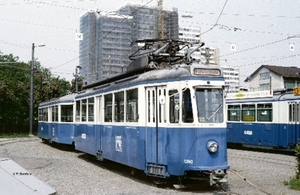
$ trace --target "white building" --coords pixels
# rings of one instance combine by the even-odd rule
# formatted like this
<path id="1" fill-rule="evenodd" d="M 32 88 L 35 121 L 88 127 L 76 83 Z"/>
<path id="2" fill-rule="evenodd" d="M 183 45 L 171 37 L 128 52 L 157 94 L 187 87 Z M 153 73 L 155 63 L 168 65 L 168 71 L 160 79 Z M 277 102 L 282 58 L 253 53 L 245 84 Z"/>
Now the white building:
<path id="1" fill-rule="evenodd" d="M 239 66 L 221 65 L 221 67 L 223 70 L 223 75 L 225 80 L 225 84 L 228 86 L 227 92 L 229 93 L 233 93 L 241 91 L 240 90 L 240 70 Z"/>
<path id="2" fill-rule="evenodd" d="M 284 89 L 288 89 L 286 90 L 292 89 L 297 86 L 300 86 L 300 68 L 299 68 L 295 66 L 289 67 L 282 66 L 268 65 L 262 65 L 255 71 L 244 81 L 248 83 L 248 89 L 249 91 L 258 90 L 267 90 L 271 89 L 273 90 Z"/>
<path id="3" fill-rule="evenodd" d="M 179 39 L 180 41 L 195 42 L 200 42 L 200 38 L 201 30 L 200 28 L 184 27 L 179 27 Z M 197 51 L 192 54 L 192 57 L 196 59 L 200 59 L 201 57 L 201 53 Z"/>

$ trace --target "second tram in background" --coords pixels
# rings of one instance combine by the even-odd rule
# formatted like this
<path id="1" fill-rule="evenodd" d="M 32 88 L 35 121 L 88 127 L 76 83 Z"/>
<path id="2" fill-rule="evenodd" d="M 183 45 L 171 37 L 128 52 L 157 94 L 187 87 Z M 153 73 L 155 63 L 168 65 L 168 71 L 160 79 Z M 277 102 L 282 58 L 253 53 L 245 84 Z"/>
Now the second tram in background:
<path id="1" fill-rule="evenodd" d="M 38 111 L 39 115 L 38 120 L 39 120 L 38 125 L 38 136 L 43 140 L 52 143 L 64 144 L 69 145 L 74 145 L 74 132 L 75 127 L 74 124 L 74 112 L 73 114 L 75 101 L 74 100 L 76 94 L 70 94 L 65 96 L 55 99 L 44 102 L 39 105 L 39 109 Z"/>
<path id="2" fill-rule="evenodd" d="M 285 91 L 273 91 L 268 90 L 264 91 L 259 91 L 235 93 L 231 93 L 227 94 L 226 107 L 227 105 L 227 142 L 230 144 L 240 144 L 246 146 L 259 147 L 263 147 L 275 149 L 280 149 L 293 150 L 299 141 L 300 137 L 300 98 L 299 94 Z"/>

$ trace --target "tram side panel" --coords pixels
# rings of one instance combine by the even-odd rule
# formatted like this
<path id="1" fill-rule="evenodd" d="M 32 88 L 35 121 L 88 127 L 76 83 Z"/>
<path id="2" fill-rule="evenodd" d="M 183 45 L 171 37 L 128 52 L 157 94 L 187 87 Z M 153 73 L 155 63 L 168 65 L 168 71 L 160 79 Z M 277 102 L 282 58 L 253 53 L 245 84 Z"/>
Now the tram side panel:
<path id="1" fill-rule="evenodd" d="M 97 145 L 96 140 L 97 140 L 96 136 L 97 134 L 96 132 L 97 126 L 92 124 L 82 123 L 77 123 L 75 126 L 75 139 L 74 137 L 75 143 L 75 149 L 92 155 L 95 155 L 97 151 Z"/>
<path id="2" fill-rule="evenodd" d="M 284 101 L 278 101 L 276 106 L 277 110 L 274 109 L 274 116 L 276 120 L 275 119 L 274 123 L 277 123 L 278 136 L 276 137 L 277 141 L 277 145 L 275 145 L 279 148 L 287 148 L 288 146 L 288 141 L 289 127 L 288 129 L 289 112 L 288 103 Z"/>
<path id="3" fill-rule="evenodd" d="M 106 159 L 126 165 L 132 167 L 143 170 L 145 167 L 145 142 L 144 135 L 145 127 L 129 126 L 124 125 L 119 125 L 121 126 L 113 125 L 103 125 L 103 128 L 101 132 L 101 145 L 99 149 L 101 153 L 101 158 Z"/>
<path id="4" fill-rule="evenodd" d="M 40 121 L 38 124 L 38 134 L 39 138 L 41 138 L 43 140 L 50 140 L 51 138 L 51 124 L 49 122 L 43 121 L 44 122 Z"/>
<path id="5" fill-rule="evenodd" d="M 39 107 L 39 114 L 38 131 L 38 136 L 43 140 L 47 140 L 48 142 L 51 138 L 51 131 L 52 133 L 51 127 L 51 123 L 49 119 L 50 115 L 49 112 L 49 108 L 47 107 Z"/>
<path id="6" fill-rule="evenodd" d="M 51 127 L 51 131 L 50 129 L 51 135 L 51 141 L 54 142 L 62 144 L 72 145 L 73 144 L 74 132 L 75 127 L 74 124 L 70 123 L 52 123 L 50 127 Z"/>
<path id="7" fill-rule="evenodd" d="M 298 99 L 294 99 L 296 100 L 292 100 L 281 102 L 280 107 L 281 105 L 281 117 L 280 134 L 281 138 L 280 141 L 280 145 L 281 145 L 288 148 L 294 148 L 299 141 L 300 137 L 300 103 Z"/>

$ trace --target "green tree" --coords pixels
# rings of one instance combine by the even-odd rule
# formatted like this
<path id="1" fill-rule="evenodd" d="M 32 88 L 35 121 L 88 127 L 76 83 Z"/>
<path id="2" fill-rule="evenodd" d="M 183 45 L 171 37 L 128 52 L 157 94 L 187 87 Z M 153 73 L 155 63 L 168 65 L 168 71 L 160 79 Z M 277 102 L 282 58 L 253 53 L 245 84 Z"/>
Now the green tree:
<path id="1" fill-rule="evenodd" d="M 1 67 L 0 76 L 0 122 L 3 123 L 24 123 L 24 122 L 28 116 L 29 108 L 27 105 L 27 99 L 29 92 L 27 89 L 29 82 L 29 68 L 27 64 L 18 61 L 18 57 L 14 57 L 12 54 L 4 55 L 0 52 L 0 69 Z"/>
<path id="2" fill-rule="evenodd" d="M 58 76 L 54 76 L 49 69 L 45 68 L 42 67 L 39 62 L 35 62 L 34 84 L 34 122 L 37 123 L 38 117 L 38 105 L 42 102 L 48 101 L 52 99 L 60 97 L 70 93 L 71 87 L 71 86 L 70 82 L 69 82 L 64 79 L 62 79 Z"/>
<path id="3" fill-rule="evenodd" d="M 13 54 L 4 55 L 0 52 L 0 119 L 0 123 L 13 124 L 27 124 L 29 121 L 30 90 L 30 78 L 31 62 L 27 63 L 22 62 L 18 62 L 19 58 L 12 55 Z M 50 70 L 41 66 L 40 62 L 35 61 L 34 66 L 34 112 L 33 114 L 35 119 L 37 119 L 38 113 L 38 107 L 39 103 L 55 98 L 65 95 L 70 93 L 71 87 L 70 83 L 64 79 L 61 79 L 58 75 L 58 77 L 53 76 Z"/>

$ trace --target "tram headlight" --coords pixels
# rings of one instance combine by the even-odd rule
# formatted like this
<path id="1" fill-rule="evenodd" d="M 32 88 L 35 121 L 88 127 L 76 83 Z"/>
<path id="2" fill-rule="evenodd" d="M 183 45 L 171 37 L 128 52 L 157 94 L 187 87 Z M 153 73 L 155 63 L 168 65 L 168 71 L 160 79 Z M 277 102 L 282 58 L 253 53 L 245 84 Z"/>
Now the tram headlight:
<path id="1" fill-rule="evenodd" d="M 215 153 L 218 151 L 218 143 L 214 141 L 209 141 L 207 145 L 207 149 L 210 151 L 208 152 Z"/>

